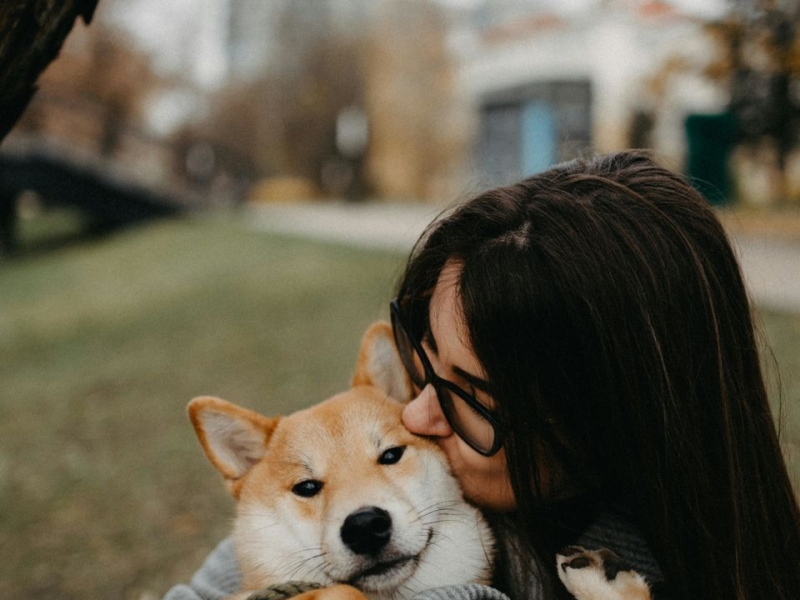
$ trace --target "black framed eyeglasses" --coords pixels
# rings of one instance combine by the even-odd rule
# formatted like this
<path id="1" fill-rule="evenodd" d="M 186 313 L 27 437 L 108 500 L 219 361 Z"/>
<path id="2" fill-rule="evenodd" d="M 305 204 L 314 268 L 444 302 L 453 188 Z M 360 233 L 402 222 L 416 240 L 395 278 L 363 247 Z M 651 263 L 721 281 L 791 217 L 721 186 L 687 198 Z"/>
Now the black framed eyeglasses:
<path id="1" fill-rule="evenodd" d="M 438 376 L 434 371 L 432 365 L 419 340 L 416 339 L 403 319 L 398 300 L 394 299 L 390 303 L 390 315 L 395 341 L 404 366 L 414 384 L 421 390 L 428 384 L 432 385 L 435 391 L 443 413 L 453 431 L 478 453 L 484 456 L 492 456 L 502 447 L 504 431 L 494 411 L 487 408 L 471 394 L 452 382 Z"/>

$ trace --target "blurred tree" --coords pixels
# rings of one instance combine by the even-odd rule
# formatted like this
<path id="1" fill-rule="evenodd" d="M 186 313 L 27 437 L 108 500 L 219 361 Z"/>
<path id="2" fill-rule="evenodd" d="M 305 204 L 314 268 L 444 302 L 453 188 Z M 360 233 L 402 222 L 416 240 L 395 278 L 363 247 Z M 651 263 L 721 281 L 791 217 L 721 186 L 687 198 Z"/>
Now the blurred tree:
<path id="1" fill-rule="evenodd" d="M 35 83 L 41 72 L 57 55 L 67 35 L 79 16 L 88 24 L 93 16 L 98 0 L 63 0 L 56 2 L 49 0 L 3 0 L 0 4 L 0 140 L 4 137 L 19 118 L 36 90 Z"/>
<path id="2" fill-rule="evenodd" d="M 459 167 L 467 146 L 467 115 L 453 103 L 453 66 L 446 46 L 446 20 L 439 5 L 411 0 L 279 0 L 254 6 L 255 0 L 236 0 L 233 27 L 237 28 L 231 54 L 239 79 L 217 95 L 209 121 L 194 128 L 199 135 L 253 158 L 262 175 L 300 177 L 315 184 L 328 195 L 361 198 L 370 194 L 407 198 L 441 198 Z"/>
<path id="3" fill-rule="evenodd" d="M 750 2 L 734 1 L 730 17 L 710 25 L 709 29 L 724 49 L 723 57 L 709 66 L 706 73 L 714 79 L 728 81 L 730 91 L 730 108 L 736 119 L 740 141 L 745 144 L 755 144 L 766 140 L 775 148 L 779 170 L 785 169 L 787 156 L 800 142 L 800 8 L 795 0 L 783 2 L 779 0 L 757 0 Z"/>
<path id="4" fill-rule="evenodd" d="M 57 154 L 65 147 L 71 149 L 67 157 L 74 163 L 113 162 L 116 172 L 144 184 L 158 186 L 173 184 L 175 160 L 166 135 L 190 114 L 202 112 L 203 99 L 189 73 L 174 74 L 155 65 L 159 58 L 138 33 L 126 27 L 115 10 L 125 4 L 135 4 L 128 0 L 105 0 L 96 10 L 90 27 L 76 26 L 64 42 L 59 55 L 43 72 L 37 82 L 37 91 L 6 141 L 9 146 L 17 144 L 16 149 L 31 148 Z"/>
<path id="5" fill-rule="evenodd" d="M 337 155 L 336 140 L 336 123 L 338 115 L 349 106 L 363 106 L 365 85 L 363 63 L 365 47 L 364 32 L 336 27 L 331 13 L 324 10 L 313 0 L 296 0 L 287 7 L 278 29 L 279 46 L 284 50 L 280 64 L 273 78 L 280 92 L 272 95 L 272 103 L 281 119 L 278 141 L 281 159 L 280 170 L 312 179 L 323 188 L 327 186 L 323 176 L 325 165 Z"/>
<path id="6" fill-rule="evenodd" d="M 4 0 L 0 5 L 0 141 L 4 138 L 21 116 L 36 90 L 36 81 L 43 70 L 57 55 L 67 35 L 80 15 L 87 24 L 91 21 L 98 0 L 64 0 L 58 3 L 47 0 Z M 0 185 L 0 256 L 11 252 L 14 247 L 14 236 L 16 219 L 15 198 Z"/>
<path id="7" fill-rule="evenodd" d="M 277 49 L 260 74 L 249 79 L 236 81 L 218 94 L 213 102 L 210 118 L 193 127 L 195 134 L 234 151 L 239 155 L 250 156 L 261 174 L 301 177 L 325 188 L 324 175 L 326 163 L 336 155 L 336 120 L 341 111 L 350 106 L 363 104 L 364 82 L 362 60 L 364 44 L 363 32 L 336 26 L 331 13 L 325 6 L 314 0 L 294 0 L 272 5 L 271 37 L 263 42 Z"/>
<path id="8" fill-rule="evenodd" d="M 41 91 L 19 123 L 19 131 L 57 139 L 74 147 L 105 158 L 112 158 L 123 143 L 126 129 L 142 130 L 146 101 L 159 89 L 168 84 L 154 73 L 148 56 L 137 49 L 135 44 L 122 32 L 100 20 L 92 29 L 71 37 L 65 45 L 59 60 L 53 62 L 39 80 Z"/>
<path id="9" fill-rule="evenodd" d="M 455 68 L 446 43 L 447 22 L 441 7 L 434 3 L 409 0 L 392 0 L 378 4 L 366 54 L 366 106 L 370 120 L 371 136 L 367 164 L 369 181 L 382 195 L 399 198 L 440 200 L 455 190 L 469 142 L 469 113 L 460 102 L 455 101 Z"/>

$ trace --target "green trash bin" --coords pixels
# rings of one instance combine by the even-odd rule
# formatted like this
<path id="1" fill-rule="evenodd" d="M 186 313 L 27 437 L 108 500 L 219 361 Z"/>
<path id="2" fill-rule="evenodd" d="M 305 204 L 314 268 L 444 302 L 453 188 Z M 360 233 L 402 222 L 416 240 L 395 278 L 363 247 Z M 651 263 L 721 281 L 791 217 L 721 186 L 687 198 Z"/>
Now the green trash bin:
<path id="1" fill-rule="evenodd" d="M 712 205 L 723 205 L 729 203 L 732 189 L 728 163 L 729 158 L 736 141 L 736 123 L 734 115 L 729 112 L 717 114 L 695 114 L 687 116 L 685 124 L 688 146 L 686 173 L 694 186 Z"/>

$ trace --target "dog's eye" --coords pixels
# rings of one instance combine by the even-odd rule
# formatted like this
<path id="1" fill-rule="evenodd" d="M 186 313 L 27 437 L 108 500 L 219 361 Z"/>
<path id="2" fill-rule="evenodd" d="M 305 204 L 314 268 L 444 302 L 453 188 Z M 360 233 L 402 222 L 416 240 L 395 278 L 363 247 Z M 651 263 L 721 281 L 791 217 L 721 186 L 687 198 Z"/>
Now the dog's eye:
<path id="1" fill-rule="evenodd" d="M 379 458 L 379 464 L 385 465 L 389 465 L 397 463 L 401 458 L 406 448 L 405 446 L 399 446 L 390 448 L 383 452 Z"/>
<path id="2" fill-rule="evenodd" d="M 305 480 L 298 483 L 292 487 L 292 492 L 296 495 L 307 498 L 312 497 L 319 493 L 323 486 L 323 483 L 317 480 Z"/>

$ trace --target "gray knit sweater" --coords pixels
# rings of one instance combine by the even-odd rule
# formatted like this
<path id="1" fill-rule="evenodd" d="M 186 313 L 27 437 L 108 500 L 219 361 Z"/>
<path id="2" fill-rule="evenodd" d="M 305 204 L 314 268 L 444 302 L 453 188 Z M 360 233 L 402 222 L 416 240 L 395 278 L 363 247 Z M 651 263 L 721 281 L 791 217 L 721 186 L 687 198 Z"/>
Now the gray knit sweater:
<path id="1" fill-rule="evenodd" d="M 512 527 L 503 527 L 500 521 L 498 535 L 500 541 L 498 571 L 499 578 L 507 583 L 507 594 L 488 586 L 473 584 L 447 587 L 429 590 L 417 595 L 413 600 L 518 600 L 544 600 L 541 582 L 537 576 L 537 569 L 525 568 L 522 557 L 514 550 L 517 546 Z M 638 530 L 628 522 L 611 515 L 602 515 L 577 539 L 576 544 L 589 548 L 605 547 L 613 551 L 652 582 L 662 580 L 662 574 Z M 181 584 L 173 587 L 162 600 L 221 600 L 238 591 L 241 584 L 241 577 L 231 540 L 227 539 L 218 545 L 195 574 L 188 585 Z"/>

